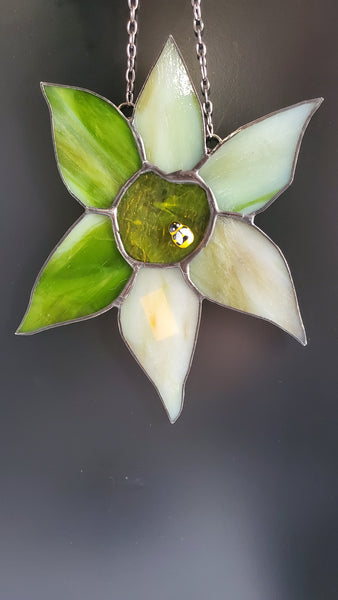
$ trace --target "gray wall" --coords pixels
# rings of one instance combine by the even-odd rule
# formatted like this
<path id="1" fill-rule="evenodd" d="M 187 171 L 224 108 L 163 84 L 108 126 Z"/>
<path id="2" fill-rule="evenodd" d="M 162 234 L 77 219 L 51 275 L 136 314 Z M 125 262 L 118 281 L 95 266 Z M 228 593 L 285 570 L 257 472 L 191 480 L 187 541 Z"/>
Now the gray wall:
<path id="1" fill-rule="evenodd" d="M 334 0 L 209 0 L 203 3 L 216 132 L 223 136 L 251 120 L 297 101 L 323 95 L 326 100 L 309 126 L 304 139 L 294 184 L 256 223 L 283 248 L 292 270 L 309 339 L 307 349 L 270 324 L 206 303 L 194 362 L 188 382 L 185 408 L 179 421 L 171 427 L 154 390 L 119 338 L 115 309 L 96 319 L 21 339 L 13 335 L 25 308 L 33 281 L 47 254 L 82 211 L 63 186 L 57 172 L 51 143 L 48 112 L 39 89 L 40 79 L 86 87 L 120 103 L 124 97 L 126 1 L 103 0 L 1 0 L 2 89 L 1 94 L 1 236 L 3 267 L 1 320 L 4 337 L 0 415 L 0 600 L 135 600 L 219 600 L 335 600 L 338 596 L 334 531 L 337 524 L 336 436 L 337 340 L 337 189 L 334 185 L 334 135 L 337 100 L 335 50 L 337 11 Z M 141 10 L 137 86 L 138 90 L 169 32 L 174 34 L 198 87 L 199 75 L 192 34 L 190 2 L 144 0 Z"/>

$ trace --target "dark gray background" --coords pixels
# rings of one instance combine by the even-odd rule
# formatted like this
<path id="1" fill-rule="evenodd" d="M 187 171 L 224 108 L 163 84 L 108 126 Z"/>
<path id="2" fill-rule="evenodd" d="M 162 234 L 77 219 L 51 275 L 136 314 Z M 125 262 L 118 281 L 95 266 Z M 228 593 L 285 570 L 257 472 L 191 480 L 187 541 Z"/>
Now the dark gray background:
<path id="1" fill-rule="evenodd" d="M 48 253 L 82 211 L 61 183 L 54 161 L 47 108 L 38 87 L 41 80 L 86 87 L 120 103 L 124 95 L 126 1 L 1 0 L 2 89 L 1 94 L 1 234 L 3 273 L 1 316 L 5 341 L 2 357 L 2 393 L 0 409 L 0 600 L 160 600 L 219 600 L 337 600 L 337 410 L 335 406 L 337 382 L 337 196 L 334 134 L 337 105 L 336 4 L 335 0 L 207 0 L 204 9 L 216 132 L 223 136 L 250 120 L 307 98 L 326 97 L 305 134 L 294 184 L 256 223 L 282 247 L 291 267 L 309 339 L 306 350 L 278 329 L 262 321 L 206 303 L 194 362 L 188 381 L 185 408 L 177 424 L 170 425 L 156 393 L 119 338 L 115 310 L 95 319 L 25 338 L 13 336 L 24 311 L 35 276 Z M 175 36 L 198 87 L 199 75 L 192 34 L 190 1 L 144 0 L 140 16 L 137 90 L 170 32 Z"/>

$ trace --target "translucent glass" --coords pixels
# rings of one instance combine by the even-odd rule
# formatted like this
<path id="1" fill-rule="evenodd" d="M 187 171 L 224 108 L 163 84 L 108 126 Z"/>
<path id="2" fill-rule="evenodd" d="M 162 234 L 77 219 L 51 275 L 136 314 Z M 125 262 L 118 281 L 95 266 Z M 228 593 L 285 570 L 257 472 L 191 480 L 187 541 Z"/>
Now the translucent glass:
<path id="1" fill-rule="evenodd" d="M 50 107 L 52 117 L 55 148 L 61 175 L 70 192 L 87 207 L 107 208 L 111 206 L 115 196 L 121 187 L 141 166 L 141 158 L 129 124 L 120 112 L 109 102 L 90 92 L 67 87 L 44 84 L 44 92 Z"/>
<path id="2" fill-rule="evenodd" d="M 317 99 L 312 101 L 307 101 L 269 115 L 250 124 L 240 129 L 222 143 L 199 170 L 200 175 L 211 189 L 215 196 L 220 211 L 229 212 L 237 212 L 243 215 L 250 214 L 262 209 L 265 205 L 282 192 L 292 181 L 300 144 L 306 127 L 311 117 L 323 100 Z"/>
<path id="3" fill-rule="evenodd" d="M 23 321 L 19 328 L 17 333 L 30 333 L 54 325 L 85 317 L 109 307 L 119 295 L 132 275 L 132 269 L 119 253 L 113 236 L 112 223 L 110 217 L 94 214 L 87 214 L 78 221 L 61 242 L 51 255 L 39 276 L 32 294 L 31 301 Z"/>
<path id="4" fill-rule="evenodd" d="M 183 401 L 185 380 L 189 371 L 199 322 L 200 302 L 197 296 L 185 281 L 179 268 L 145 268 L 140 269 L 136 276 L 132 289 L 120 310 L 120 324 L 122 333 L 129 347 L 158 390 L 171 421 L 175 421 L 181 412 Z"/>
<path id="5" fill-rule="evenodd" d="M 227 217 L 217 217 L 214 232 L 208 244 L 189 264 L 189 274 L 192 281 L 199 291 L 207 298 L 229 307 L 256 315 L 273 322 L 298 339 L 302 344 L 306 344 L 306 337 L 291 276 L 284 258 L 279 249 L 257 227 L 238 219 Z"/>
<path id="6" fill-rule="evenodd" d="M 195 92 L 188 73 L 173 38 L 170 36 L 159 58 L 147 80 L 136 105 L 133 123 L 143 140 L 147 160 L 166 173 L 170 173 L 180 170 L 191 170 L 203 156 L 204 148 L 204 135 L 203 122 L 200 105 Z"/>
<path id="7" fill-rule="evenodd" d="M 197 184 L 183 183 L 175 183 L 167 180 L 152 172 L 148 172 L 139 176 L 133 184 L 127 189 L 118 206 L 117 213 L 119 233 L 126 252 L 133 258 L 143 262 L 162 263 L 174 263 L 179 262 L 196 249 L 202 241 L 209 222 L 210 212 L 207 195 L 204 189 Z M 192 232 L 193 236 L 189 244 L 179 243 L 180 238 L 178 229 L 182 224 Z M 176 223 L 177 227 L 171 231 L 171 226 Z"/>

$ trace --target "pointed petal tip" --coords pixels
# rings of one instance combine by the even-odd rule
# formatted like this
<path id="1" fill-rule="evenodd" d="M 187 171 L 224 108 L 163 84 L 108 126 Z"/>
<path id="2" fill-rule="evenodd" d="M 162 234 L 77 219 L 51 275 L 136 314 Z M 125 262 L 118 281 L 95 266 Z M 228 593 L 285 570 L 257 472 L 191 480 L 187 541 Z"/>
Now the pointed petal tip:
<path id="1" fill-rule="evenodd" d="M 14 335 L 20 336 L 25 335 L 25 332 L 23 330 L 23 326 L 25 321 L 26 313 L 25 314 L 16 330 L 14 331 Z"/>
<path id="2" fill-rule="evenodd" d="M 44 81 L 40 82 L 40 89 L 43 96 L 48 105 L 49 106 L 50 106 L 50 102 L 48 97 L 48 93 L 47 92 L 49 88 L 54 87 L 58 87 L 53 85 L 47 82 L 42 82 Z"/>
<path id="3" fill-rule="evenodd" d="M 179 47 L 174 38 L 172 34 L 170 34 L 167 39 L 161 51 L 160 56 L 167 50 L 173 50 L 178 56 L 181 60 L 183 62 L 185 61 L 184 60 Z"/>
<path id="4" fill-rule="evenodd" d="M 42 81 L 40 83 L 40 88 L 43 94 L 45 94 L 46 90 L 46 88 L 50 87 L 53 85 L 48 82 Z"/>
<path id="5" fill-rule="evenodd" d="M 169 45 L 174 46 L 177 50 L 178 48 L 178 46 L 172 34 L 169 34 L 169 35 L 166 41 L 165 46 Z"/>
<path id="6" fill-rule="evenodd" d="M 293 333 L 293 335 L 298 342 L 304 347 L 307 345 L 307 337 L 305 329 L 302 318 L 300 312 L 299 307 L 298 307 L 299 327 L 299 328 L 298 332 Z M 298 301 L 297 304 L 298 306 Z"/>
<path id="7" fill-rule="evenodd" d="M 318 97 L 316 98 L 311 98 L 303 100 L 276 111 L 270 115 L 267 115 L 267 117 L 272 116 L 277 113 L 287 111 L 291 109 L 294 109 L 301 106 L 308 105 L 313 105 L 313 109 L 312 114 L 317 110 L 324 100 L 324 98 L 322 97 Z"/>
<path id="8" fill-rule="evenodd" d="M 174 425 L 176 422 L 178 418 L 179 417 L 177 417 L 173 419 L 169 417 L 169 419 L 170 425 Z"/>
<path id="9" fill-rule="evenodd" d="M 300 103 L 300 105 L 305 106 L 303 105 L 308 105 L 310 109 L 308 113 L 308 115 L 304 122 L 304 128 L 306 129 L 310 121 L 315 113 L 321 105 L 325 98 L 321 97 L 317 97 L 319 98 L 315 98 L 307 100 L 306 100 Z M 292 108 L 294 107 L 289 107 Z"/>
<path id="10" fill-rule="evenodd" d="M 308 344 L 307 339 L 306 333 L 300 316 L 299 314 L 300 319 L 299 328 L 298 330 L 294 330 L 290 329 L 289 332 L 286 328 L 285 330 L 287 334 L 288 333 L 298 342 L 304 347 Z"/>
<path id="11" fill-rule="evenodd" d="M 182 411 L 182 407 L 180 407 L 180 409 L 177 413 L 176 411 L 171 413 L 169 413 L 167 407 L 166 409 L 167 415 L 171 425 L 175 424 L 180 416 Z"/>
<path id="12" fill-rule="evenodd" d="M 48 103 L 50 103 L 49 94 L 51 92 L 54 90 L 64 88 L 69 88 L 70 90 L 70 86 L 65 85 L 61 84 L 57 84 L 49 82 L 42 81 L 41 83 L 40 81 L 40 88 L 43 95 Z"/>
<path id="13" fill-rule="evenodd" d="M 317 98 L 311 99 L 308 101 L 307 101 L 308 103 L 313 105 L 313 108 L 311 112 L 311 118 L 313 115 L 318 109 L 322 103 L 323 103 L 324 99 L 323 97 L 319 97 Z"/>
<path id="14" fill-rule="evenodd" d="M 167 414 L 169 420 L 171 424 L 175 424 L 181 414 L 183 409 L 184 399 L 184 388 L 185 387 L 181 388 L 177 396 L 176 394 L 174 398 L 171 394 L 164 390 L 161 391 L 158 387 L 157 391 L 161 399 L 164 408 Z"/>
<path id="15" fill-rule="evenodd" d="M 182 53 L 175 39 L 172 34 L 170 34 L 167 39 L 164 45 L 160 54 L 160 57 L 164 51 L 168 49 L 169 50 L 173 50 L 177 54 L 179 58 L 182 62 L 184 66 L 185 70 L 187 70 Z M 190 80 L 190 76 L 189 73 L 187 73 L 189 78 Z"/>
<path id="16" fill-rule="evenodd" d="M 34 329 L 32 330 L 25 330 L 24 328 L 25 318 L 14 333 L 14 335 L 21 336 L 28 336 L 38 332 L 39 331 Z"/>
<path id="17" fill-rule="evenodd" d="M 297 106 L 298 103 L 298 105 L 310 103 L 315 104 L 319 106 L 324 100 L 324 98 L 322 97 L 318 97 L 314 98 L 310 98 L 299 102 L 293 105 L 288 106 L 287 108 L 292 108 Z"/>
<path id="18" fill-rule="evenodd" d="M 303 347 L 306 347 L 308 343 L 307 337 L 305 331 L 304 331 L 302 336 L 298 338 L 297 338 L 300 343 Z"/>
<path id="19" fill-rule="evenodd" d="M 14 332 L 14 335 L 23 337 L 33 335 L 35 333 L 37 333 L 38 332 L 34 330 L 32 331 L 25 331 L 20 328 Z"/>

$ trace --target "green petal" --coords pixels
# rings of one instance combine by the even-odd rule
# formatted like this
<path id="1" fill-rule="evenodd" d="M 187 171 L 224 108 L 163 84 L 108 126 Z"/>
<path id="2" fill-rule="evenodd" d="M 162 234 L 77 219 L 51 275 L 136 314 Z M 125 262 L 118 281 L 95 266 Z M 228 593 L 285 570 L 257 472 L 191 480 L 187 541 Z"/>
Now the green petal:
<path id="1" fill-rule="evenodd" d="M 177 419 L 182 409 L 184 394 L 184 386 L 190 367 L 196 339 L 200 315 L 200 302 L 197 295 L 186 282 L 179 268 L 141 268 L 137 273 L 131 290 L 120 309 L 119 316 L 121 332 L 129 348 L 158 390 L 169 417 L 172 423 Z"/>
<path id="2" fill-rule="evenodd" d="M 140 94 L 135 109 L 133 124 L 143 140 L 147 160 L 166 173 L 170 173 L 180 170 L 189 170 L 194 168 L 204 154 L 204 137 L 203 120 L 200 105 L 185 65 L 173 38 L 170 36 L 160 56 L 152 70 Z"/>
<path id="3" fill-rule="evenodd" d="M 280 250 L 256 227 L 240 219 L 218 216 L 216 222 L 215 229 L 207 245 L 189 264 L 189 276 L 196 288 L 207 298 L 218 303 L 268 320 L 284 329 L 305 345 L 306 337 L 291 276 L 286 262 Z"/>
<path id="4" fill-rule="evenodd" d="M 121 292 L 132 275 L 132 269 L 119 253 L 114 239 L 111 221 L 110 217 L 94 214 L 87 214 L 76 222 L 53 252 L 39 275 L 33 291 L 28 309 L 17 333 L 31 333 L 55 325 L 91 316 L 99 311 L 107 310 Z"/>
<path id="5" fill-rule="evenodd" d="M 240 129 L 225 140 L 206 161 L 199 171 L 200 175 L 210 187 L 214 194 L 220 211 L 240 213 L 243 215 L 255 213 L 261 210 L 287 188 L 292 182 L 301 141 L 308 122 L 323 100 L 319 98 L 314 100 L 306 101 L 284 109 L 253 122 Z"/>
<path id="6" fill-rule="evenodd" d="M 142 165 L 137 145 L 128 122 L 115 106 L 106 100 L 90 92 L 74 88 L 43 84 L 43 90 L 50 109 L 53 127 L 55 149 L 60 172 L 65 184 L 74 197 L 84 205 L 89 207 L 106 208 L 110 207 L 117 193 L 124 184 Z"/>

